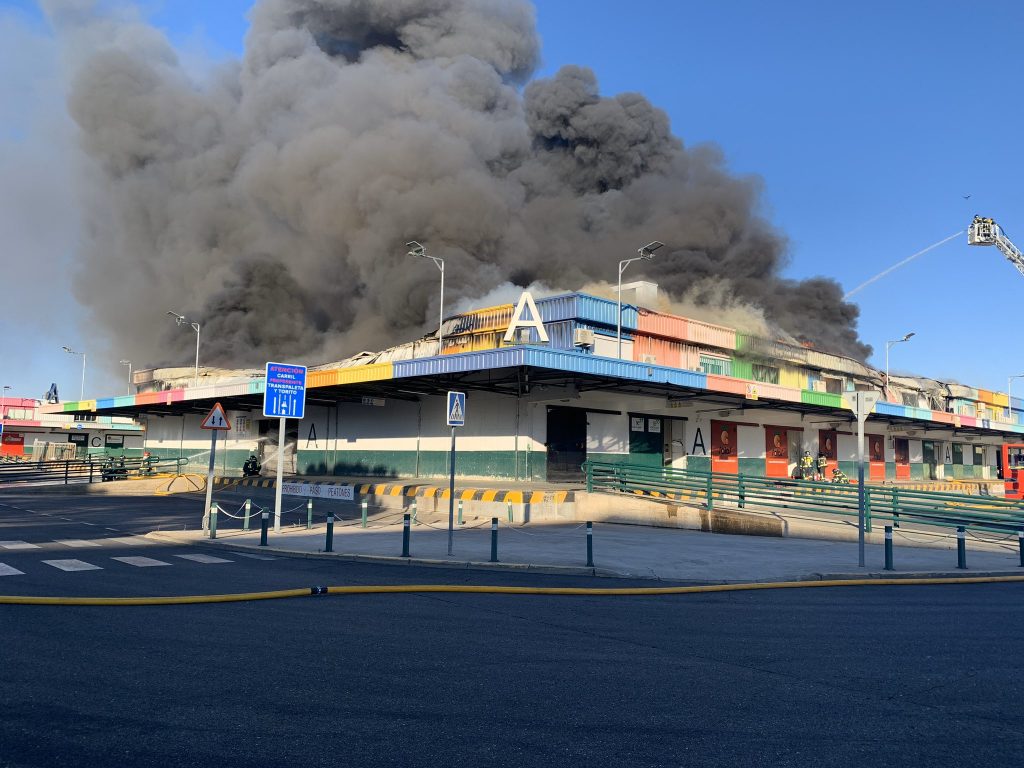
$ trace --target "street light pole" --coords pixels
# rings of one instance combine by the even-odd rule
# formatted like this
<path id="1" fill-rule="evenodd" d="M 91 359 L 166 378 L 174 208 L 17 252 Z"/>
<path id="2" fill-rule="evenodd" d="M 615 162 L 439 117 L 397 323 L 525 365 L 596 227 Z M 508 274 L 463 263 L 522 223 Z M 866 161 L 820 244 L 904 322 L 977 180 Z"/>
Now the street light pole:
<path id="1" fill-rule="evenodd" d="M 173 311 L 169 311 L 166 313 L 176 319 L 176 324 L 180 326 L 187 323 L 197 334 L 196 343 L 194 386 L 198 387 L 199 348 L 200 344 L 200 335 L 201 325 L 197 322 L 189 322 L 186 317 Z"/>
<path id="2" fill-rule="evenodd" d="M 622 282 L 622 277 L 623 273 L 630 263 L 641 260 L 652 260 L 654 252 L 665 245 L 658 241 L 653 241 L 637 250 L 638 256 L 628 259 L 620 261 L 618 266 L 617 309 L 616 315 L 617 319 L 617 331 L 616 335 L 617 343 L 616 347 L 617 351 L 616 357 L 621 360 L 622 356 L 621 347 L 621 320 L 622 302 L 621 298 Z"/>
<path id="3" fill-rule="evenodd" d="M 129 360 L 120 360 L 120 364 L 128 367 L 128 395 L 131 395 L 132 379 L 132 362 Z"/>
<path id="4" fill-rule="evenodd" d="M 889 378 L 889 352 L 891 347 L 896 344 L 906 342 L 911 338 L 916 335 L 914 331 L 906 334 L 902 339 L 887 341 L 886 344 L 885 380 L 885 388 L 888 402 Z"/>
<path id="5" fill-rule="evenodd" d="M 3 385 L 0 391 L 0 455 L 2 455 L 2 438 L 4 431 L 4 423 L 7 405 L 6 403 L 7 395 L 7 391 L 11 389 L 11 385 Z"/>
<path id="6" fill-rule="evenodd" d="M 1008 414 L 1009 418 L 1012 418 L 1012 394 L 1011 390 L 1012 384 L 1012 380 L 1018 378 L 1024 378 L 1024 374 L 1008 376 L 1008 385 L 1007 389 L 1008 401 Z"/>
<path id="7" fill-rule="evenodd" d="M 78 352 L 73 350 L 68 346 L 63 346 L 62 349 L 67 353 L 74 355 L 81 355 L 82 359 L 82 371 L 81 378 L 80 401 L 84 400 L 84 390 L 86 366 L 86 352 Z"/>
<path id="8" fill-rule="evenodd" d="M 439 345 L 438 350 L 439 356 L 443 351 L 443 332 L 444 310 L 445 268 L 445 262 L 443 258 L 428 255 L 425 246 L 416 241 L 409 241 L 406 246 L 409 250 L 407 255 L 417 257 L 430 259 L 438 268 L 441 274 L 439 319 L 438 340 Z"/>

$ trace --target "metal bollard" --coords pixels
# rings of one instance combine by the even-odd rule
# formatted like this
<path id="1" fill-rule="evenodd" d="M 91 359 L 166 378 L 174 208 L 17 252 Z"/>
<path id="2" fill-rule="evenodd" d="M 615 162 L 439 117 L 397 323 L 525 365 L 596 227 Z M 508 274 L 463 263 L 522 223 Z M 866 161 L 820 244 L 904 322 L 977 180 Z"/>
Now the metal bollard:
<path id="1" fill-rule="evenodd" d="M 333 552 L 334 519 L 334 514 L 333 511 L 328 513 L 327 518 L 326 541 L 325 548 L 325 552 Z"/>
<path id="2" fill-rule="evenodd" d="M 966 558 L 966 550 L 965 527 L 961 526 L 957 528 L 957 569 L 967 569 Z"/>
<path id="3" fill-rule="evenodd" d="M 251 499 L 247 499 L 245 503 L 244 512 L 243 525 L 243 531 L 248 531 L 250 527 L 251 503 Z"/>
<path id="4" fill-rule="evenodd" d="M 743 475 L 739 475 L 737 483 L 738 507 L 741 509 L 745 508 L 745 488 Z"/>
<path id="5" fill-rule="evenodd" d="M 311 529 L 312 527 L 313 503 L 312 499 L 307 500 L 307 530 Z"/>
<path id="6" fill-rule="evenodd" d="M 414 524 L 418 524 L 417 516 L 418 512 L 418 505 L 416 499 L 414 498 L 411 504 L 411 519 Z"/>
<path id="7" fill-rule="evenodd" d="M 593 554 L 593 523 L 589 521 L 586 524 L 587 548 L 587 560 L 586 567 L 594 567 Z"/>
<path id="8" fill-rule="evenodd" d="M 513 523 L 514 521 L 513 506 L 511 501 L 507 501 L 507 508 L 508 522 Z"/>
<path id="9" fill-rule="evenodd" d="M 217 535 L 217 522 L 218 504 L 212 504 L 210 510 L 209 539 L 216 539 Z"/>
<path id="10" fill-rule="evenodd" d="M 367 528 L 368 503 L 365 499 L 361 503 L 361 528 Z"/>
<path id="11" fill-rule="evenodd" d="M 884 551 L 885 561 L 884 570 L 890 571 L 894 570 L 893 563 L 893 527 L 888 525 L 884 527 L 884 535 L 885 539 L 884 544 Z"/>
<path id="12" fill-rule="evenodd" d="M 490 562 L 498 562 L 498 518 L 492 518 L 491 531 L 491 551 Z"/>
<path id="13" fill-rule="evenodd" d="M 459 498 L 458 505 L 458 525 L 464 525 L 463 510 L 463 500 Z"/>
<path id="14" fill-rule="evenodd" d="M 261 512 L 261 530 L 259 546 L 267 546 L 267 541 L 269 518 L 269 513 L 266 509 Z"/>
<path id="15" fill-rule="evenodd" d="M 1024 529 L 1018 531 L 1019 554 L 1020 558 L 1020 567 L 1024 567 Z"/>
<path id="16" fill-rule="evenodd" d="M 403 514 L 403 542 L 402 557 L 410 557 L 410 514 Z"/>

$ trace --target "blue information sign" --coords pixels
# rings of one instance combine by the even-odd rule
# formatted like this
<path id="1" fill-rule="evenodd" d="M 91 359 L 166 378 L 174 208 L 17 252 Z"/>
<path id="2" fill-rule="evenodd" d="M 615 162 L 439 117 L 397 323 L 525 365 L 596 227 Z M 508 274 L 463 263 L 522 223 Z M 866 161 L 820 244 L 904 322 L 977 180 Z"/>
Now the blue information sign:
<path id="1" fill-rule="evenodd" d="M 466 395 L 462 392 L 449 391 L 447 402 L 447 426 L 464 426 L 465 422 L 465 409 Z"/>
<path id="2" fill-rule="evenodd" d="M 264 398 L 263 415 L 269 417 L 281 417 L 293 419 L 304 419 L 306 379 L 307 368 L 305 366 L 268 362 L 266 366 L 266 386 Z"/>

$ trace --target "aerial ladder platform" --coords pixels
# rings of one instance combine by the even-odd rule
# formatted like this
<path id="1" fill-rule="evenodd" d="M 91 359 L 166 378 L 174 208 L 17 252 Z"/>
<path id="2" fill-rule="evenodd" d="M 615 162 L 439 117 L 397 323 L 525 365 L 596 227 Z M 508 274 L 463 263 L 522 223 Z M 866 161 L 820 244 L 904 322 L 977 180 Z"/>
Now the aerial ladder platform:
<path id="1" fill-rule="evenodd" d="M 1024 255 L 1007 236 L 1000 226 L 991 218 L 982 217 L 976 215 L 973 220 L 968 230 L 968 245 L 996 246 L 1005 257 L 1024 275 Z"/>

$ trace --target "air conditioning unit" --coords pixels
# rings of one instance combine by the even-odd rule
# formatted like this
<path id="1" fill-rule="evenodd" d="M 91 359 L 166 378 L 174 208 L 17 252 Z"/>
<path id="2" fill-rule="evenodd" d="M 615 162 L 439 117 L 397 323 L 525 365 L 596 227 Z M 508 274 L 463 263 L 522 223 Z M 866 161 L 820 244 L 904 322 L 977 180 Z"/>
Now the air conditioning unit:
<path id="1" fill-rule="evenodd" d="M 595 343 L 595 336 L 592 330 L 581 328 L 574 329 L 573 343 L 575 347 L 593 347 Z"/>
<path id="2" fill-rule="evenodd" d="M 643 354 L 640 358 L 640 362 L 651 365 L 657 364 L 657 356 L 652 354 Z"/>
<path id="3" fill-rule="evenodd" d="M 812 383 L 812 391 L 824 393 L 827 392 L 827 387 L 826 382 L 821 380 L 817 380 Z"/>

